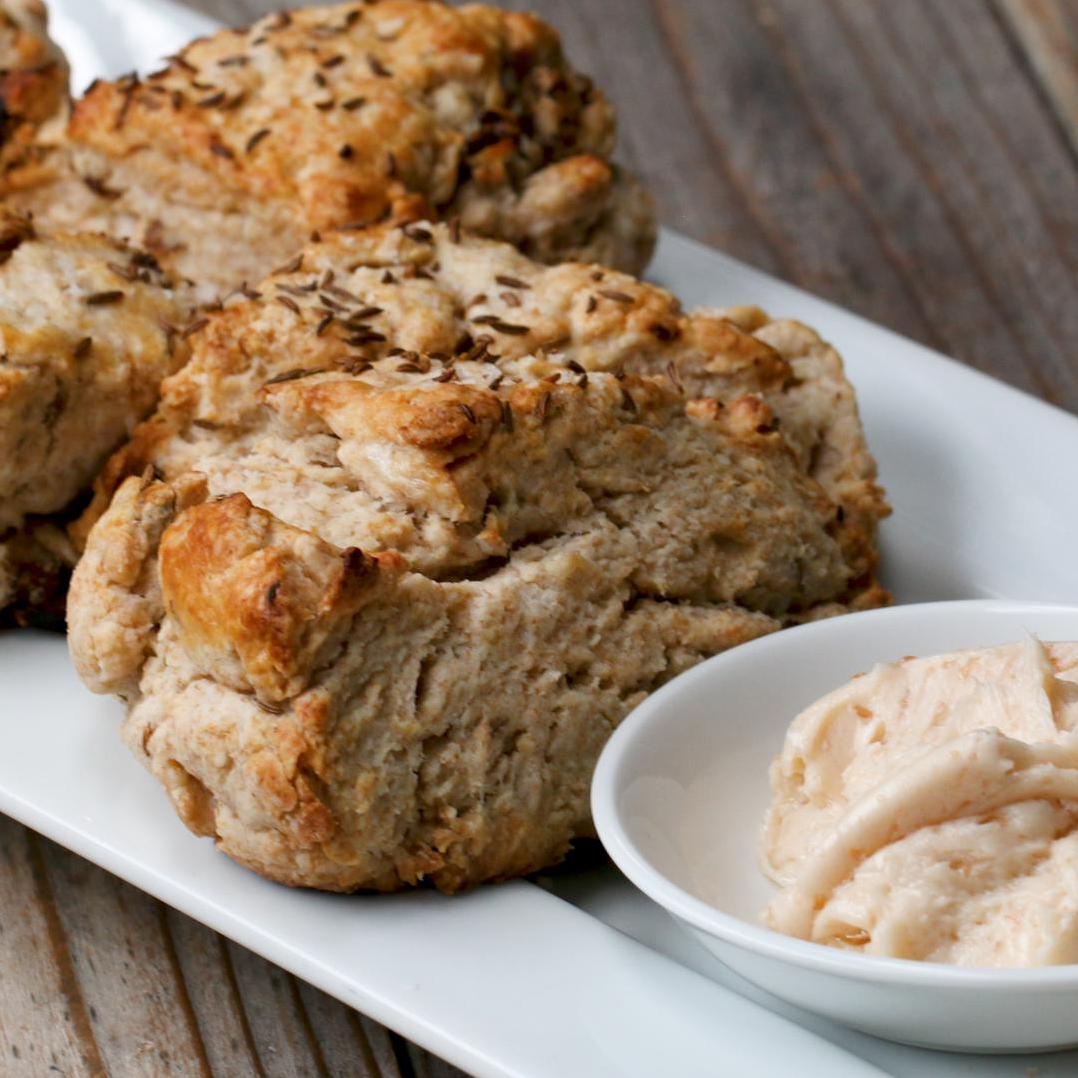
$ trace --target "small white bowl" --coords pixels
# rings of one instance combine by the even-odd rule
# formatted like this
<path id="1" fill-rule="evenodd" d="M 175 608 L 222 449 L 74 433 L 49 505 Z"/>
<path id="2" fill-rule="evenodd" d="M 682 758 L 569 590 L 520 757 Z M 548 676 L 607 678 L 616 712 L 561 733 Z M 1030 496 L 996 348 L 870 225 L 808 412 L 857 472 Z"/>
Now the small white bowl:
<path id="1" fill-rule="evenodd" d="M 782 746 L 788 723 L 808 704 L 879 661 L 1012 642 L 1030 631 L 1045 640 L 1078 640 L 1078 607 L 988 600 L 911 605 L 841 617 L 787 630 L 726 652 L 685 673 L 646 700 L 616 731 L 599 760 L 592 789 L 593 812 L 600 837 L 614 861 L 635 885 L 667 910 L 726 965 L 764 989 L 800 1007 L 877 1036 L 931 1048 L 989 1052 L 1041 1051 L 1078 1045 L 1078 964 L 1023 970 L 976 969 L 853 954 L 785 936 L 763 927 L 758 916 L 775 891 L 758 863 L 761 822 L 769 799 L 768 765 Z"/>

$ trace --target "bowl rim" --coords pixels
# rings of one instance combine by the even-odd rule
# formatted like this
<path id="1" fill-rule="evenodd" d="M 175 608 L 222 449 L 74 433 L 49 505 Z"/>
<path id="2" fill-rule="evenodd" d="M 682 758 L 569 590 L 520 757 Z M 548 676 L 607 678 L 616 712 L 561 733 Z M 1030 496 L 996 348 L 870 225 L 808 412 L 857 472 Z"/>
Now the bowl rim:
<path id="1" fill-rule="evenodd" d="M 794 646 L 805 634 L 820 634 L 840 622 L 882 622 L 960 612 L 1017 614 L 1072 613 L 1078 624 L 1078 603 L 987 599 L 971 599 L 908 604 L 844 615 L 783 630 L 732 648 L 701 663 L 671 680 L 637 706 L 612 734 L 598 760 L 591 787 L 591 805 L 597 833 L 616 866 L 648 897 L 697 930 L 741 949 L 805 969 L 861 981 L 880 981 L 913 987 L 968 988 L 1009 992 L 1019 988 L 1078 989 L 1078 964 L 1016 969 L 958 966 L 941 963 L 851 953 L 793 937 L 729 914 L 689 893 L 656 868 L 631 839 L 621 820 L 618 797 L 628 778 L 626 760 L 631 749 L 650 726 L 667 714 L 688 686 L 721 677 L 726 667 L 735 665 L 748 651 Z"/>

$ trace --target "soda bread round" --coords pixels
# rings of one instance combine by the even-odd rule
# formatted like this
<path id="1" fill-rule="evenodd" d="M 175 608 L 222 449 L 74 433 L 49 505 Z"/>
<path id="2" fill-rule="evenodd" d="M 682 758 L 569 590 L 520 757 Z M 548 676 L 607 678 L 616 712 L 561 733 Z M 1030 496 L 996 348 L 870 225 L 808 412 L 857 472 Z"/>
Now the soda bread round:
<path id="1" fill-rule="evenodd" d="M 686 314 L 668 292 L 596 265 L 541 266 L 506 246 L 423 223 L 327 235 L 245 296 L 234 297 L 191 337 L 192 361 L 164 384 L 162 404 L 104 470 L 69 605 L 72 655 L 87 685 L 127 700 L 126 742 L 162 782 L 183 821 L 243 864 L 284 883 L 338 890 L 394 890 L 426 880 L 447 891 L 535 870 L 559 860 L 575 837 L 591 833 L 587 793 L 594 760 L 613 727 L 654 688 L 704 657 L 794 622 L 887 601 L 875 578 L 875 523 L 886 511 L 839 359 L 812 331 L 747 310 Z"/>
<path id="2" fill-rule="evenodd" d="M 615 139 L 614 112 L 604 96 L 565 60 L 556 31 L 534 16 L 475 4 L 456 8 L 428 0 L 383 0 L 315 7 L 268 16 L 245 30 L 226 30 L 186 46 L 153 76 L 96 83 L 74 107 L 66 148 L 9 180 L 9 201 L 46 221 L 119 235 L 154 253 L 163 265 L 204 286 L 203 299 L 257 281 L 306 243 L 312 232 L 427 216 L 456 217 L 469 230 L 510 241 L 543 262 L 582 257 L 640 271 L 650 256 L 656 234 L 651 202 L 639 184 L 609 161 Z"/>

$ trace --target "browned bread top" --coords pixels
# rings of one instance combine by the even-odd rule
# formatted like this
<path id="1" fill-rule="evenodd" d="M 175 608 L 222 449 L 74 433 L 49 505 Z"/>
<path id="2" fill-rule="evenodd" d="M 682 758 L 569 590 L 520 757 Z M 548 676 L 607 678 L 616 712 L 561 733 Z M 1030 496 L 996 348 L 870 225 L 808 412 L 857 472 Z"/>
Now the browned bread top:
<path id="1" fill-rule="evenodd" d="M 456 8 L 431 0 L 383 0 L 317 7 L 267 17 L 245 31 L 225 30 L 185 47 L 153 76 L 96 83 L 75 106 L 65 149 L 9 180 L 10 198 L 39 217 L 70 227 L 77 224 L 121 236 L 151 250 L 165 265 L 218 292 L 260 278 L 316 231 L 425 216 L 456 217 L 469 230 L 507 240 L 544 262 L 582 256 L 639 271 L 649 258 L 656 233 L 650 201 L 638 185 L 609 162 L 615 139 L 614 110 L 600 92 L 565 60 L 556 31 L 534 16 L 478 5 Z"/>
<path id="2" fill-rule="evenodd" d="M 680 393 L 730 402 L 754 394 L 738 408 L 764 407 L 763 430 L 774 420 L 803 473 L 819 481 L 837 509 L 836 529 L 855 578 L 869 586 L 875 566 L 874 526 L 886 509 L 839 356 L 812 331 L 794 322 L 770 321 L 756 309 L 686 312 L 669 292 L 608 269 L 586 264 L 540 265 L 507 246 L 463 235 L 450 226 L 414 224 L 331 234 L 291 260 L 254 292 L 236 295 L 193 336 L 193 362 L 163 387 L 163 406 L 105 472 L 97 511 L 120 477 L 152 463 L 166 474 L 197 465 L 198 457 L 245 454 L 270 411 L 323 425 L 348 445 L 352 435 L 399 426 L 398 436 L 448 459 L 472 454 L 472 446 L 496 420 L 496 409 L 476 387 L 556 379 L 563 385 L 596 372 L 661 375 Z M 366 462 L 368 482 L 392 485 L 394 470 L 419 457 L 400 447 L 390 460 Z M 448 488 L 428 475 L 421 496 L 437 504 Z M 408 391 L 427 382 L 442 387 L 438 397 Z M 543 394 L 541 385 L 520 389 L 523 395 Z M 455 465 L 458 486 L 470 472 Z M 325 380 L 331 374 L 354 376 L 346 382 Z M 453 404 L 417 406 L 444 397 Z"/>

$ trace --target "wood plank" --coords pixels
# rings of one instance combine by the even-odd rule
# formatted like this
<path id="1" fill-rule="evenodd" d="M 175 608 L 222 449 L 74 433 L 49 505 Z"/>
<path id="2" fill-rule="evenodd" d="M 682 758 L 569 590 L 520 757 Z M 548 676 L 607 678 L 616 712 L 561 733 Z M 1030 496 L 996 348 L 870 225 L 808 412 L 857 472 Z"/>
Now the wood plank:
<path id="1" fill-rule="evenodd" d="M 462 1072 L 445 1061 L 413 1044 L 407 1044 L 408 1058 L 415 1078 L 460 1078 Z"/>
<path id="2" fill-rule="evenodd" d="M 105 1070 L 70 956 L 67 938 L 59 919 L 40 852 L 38 838 L 12 820 L 0 816 L 0 1073 L 29 1078 L 53 1072 L 74 1076 L 104 1076 Z"/>
<path id="3" fill-rule="evenodd" d="M 354 1013 L 363 1035 L 368 1041 L 377 1064 L 388 1078 L 410 1078 L 408 1058 L 409 1048 L 416 1048 L 397 1034 L 359 1012 Z M 464 1074 L 454 1069 L 453 1074 Z"/>
<path id="4" fill-rule="evenodd" d="M 992 309 L 984 297 L 969 287 L 966 258 L 943 209 L 925 190 L 925 178 L 907 152 L 900 133 L 889 122 L 862 60 L 843 37 L 841 25 L 826 4 L 802 5 L 779 2 L 760 11 L 777 61 L 788 71 L 813 132 L 829 158 L 843 197 L 859 205 L 880 247 L 901 276 L 929 329 L 926 340 L 953 354 L 983 355 L 986 348 L 1010 331 L 1002 319 L 985 316 Z M 915 327 L 893 320 L 893 327 L 909 333 Z M 809 285 L 821 291 L 821 281 Z"/>
<path id="5" fill-rule="evenodd" d="M 962 0 L 956 5 L 938 5 L 930 14 L 945 24 L 959 67 L 975 98 L 979 98 L 983 112 L 1033 193 L 1052 230 L 1072 236 L 1078 214 L 1078 198 L 1058 196 L 1078 187 L 1078 155 L 1072 141 L 1078 134 L 1062 138 L 1056 116 L 1045 105 L 1045 86 L 1037 79 L 1035 70 L 1024 65 L 1006 23 L 986 18 L 968 18 L 971 0 Z M 1072 267 L 1078 262 L 1078 250 L 1059 241 Z M 1076 32 L 1078 35 L 1078 4 L 1071 4 Z M 979 0 L 973 1 L 975 11 L 981 7 Z M 1078 50 L 1073 61 L 1078 64 Z"/>
<path id="6" fill-rule="evenodd" d="M 357 1012 L 312 986 L 296 980 L 300 999 L 320 1048 L 327 1071 L 334 1078 L 402 1078 L 390 1033 L 382 1027 L 360 1016 Z"/>
<path id="7" fill-rule="evenodd" d="M 1078 7 L 1070 0 L 994 0 L 1025 54 L 1028 63 L 1037 76 L 1046 98 L 1051 104 L 1059 123 L 1065 131 L 1074 151 L 1078 154 Z"/>
<path id="8" fill-rule="evenodd" d="M 816 129 L 799 86 L 776 50 L 773 29 L 776 13 L 768 4 L 755 11 L 749 3 L 732 2 L 716 6 L 708 0 L 657 0 L 665 29 L 689 81 L 689 92 L 732 174 L 743 188 L 753 192 L 758 217 L 786 254 L 784 276 L 909 335 L 935 345 L 941 343 L 895 257 L 877 233 L 864 202 L 851 196 L 852 183 L 830 153 L 830 147 Z M 751 295 L 735 301 L 752 302 Z M 813 10 L 820 5 L 800 5 Z"/>
<path id="9" fill-rule="evenodd" d="M 226 944 L 222 937 L 175 910 L 168 909 L 166 916 L 184 983 L 205 1049 L 211 1072 L 217 1078 L 245 1078 L 250 1075 L 265 1076 L 251 1033 Z"/>
<path id="10" fill-rule="evenodd" d="M 209 1078 L 211 1071 L 176 960 L 161 904 L 99 868 L 43 839 L 41 844 L 44 867 L 63 929 L 69 942 L 73 968 L 105 1069 L 111 1078 L 139 1078 L 147 1074 L 188 1078 Z"/>
<path id="11" fill-rule="evenodd" d="M 302 1002 L 295 978 L 262 958 L 229 941 L 227 947 L 252 1036 L 264 1073 L 271 1075 L 283 1074 L 299 1078 L 324 1078 L 330 1073 Z"/>
<path id="12" fill-rule="evenodd" d="M 876 49 L 867 50 L 827 5 L 781 1 L 759 7 L 757 15 L 769 38 L 773 65 L 787 71 L 797 101 L 780 99 L 769 86 L 760 90 L 782 114 L 791 146 L 780 152 L 794 159 L 791 168 L 830 167 L 840 197 L 859 206 L 884 258 L 896 268 L 931 330 L 924 338 L 945 351 L 1042 395 L 1056 391 L 1061 398 L 1074 391 L 1063 378 L 1048 379 L 1027 363 L 1015 328 L 992 292 L 992 281 L 981 279 L 949 202 L 934 189 L 933 153 L 946 150 L 926 145 L 911 134 L 905 111 L 918 106 L 905 100 L 903 112 L 896 112 L 888 98 L 890 88 L 878 77 Z M 801 280 L 814 290 L 857 305 L 857 295 L 850 296 L 816 272 Z M 1047 178 L 1057 199 L 1075 182 L 1072 170 Z M 876 312 L 897 329 L 918 337 L 918 326 L 902 320 L 899 313 Z M 686 31 L 692 37 L 707 40 L 706 9 L 699 5 L 705 16 Z M 869 269 L 868 288 L 886 288 L 881 268 Z M 715 97 L 734 94 L 736 85 L 728 80 L 712 90 Z M 1060 278 L 1070 273 L 1061 266 L 1052 271 Z M 805 128 L 798 137 L 792 129 L 803 123 Z M 780 213 L 787 196 L 779 192 Z M 788 227 L 802 229 L 796 220 Z"/>
<path id="13" fill-rule="evenodd" d="M 462 1072 L 310 985 L 293 978 L 310 1032 L 316 1041 L 327 1074 L 338 1078 L 410 1078 L 414 1075 L 429 1075 L 433 1078 L 453 1078 Z M 270 964 L 265 963 L 267 970 L 274 969 Z"/>
<path id="14" fill-rule="evenodd" d="M 996 137 L 956 63 L 953 47 L 933 21 L 929 4 L 866 5 L 853 0 L 835 0 L 851 45 L 864 60 L 885 113 L 924 178 L 923 191 L 938 201 L 964 251 L 966 266 L 958 278 L 982 293 L 977 305 L 987 318 L 1002 316 L 1012 333 L 974 355 L 956 348 L 959 357 L 1015 382 L 1036 388 L 1046 398 L 1078 407 L 1078 375 L 1071 352 L 1076 335 L 1073 278 L 1052 233 L 1000 139 Z M 1060 201 L 1073 196 L 1074 176 L 1057 194 Z M 984 8 L 974 4 L 965 13 L 970 22 L 984 15 Z M 929 261 L 919 258 L 919 267 L 930 271 Z"/>

